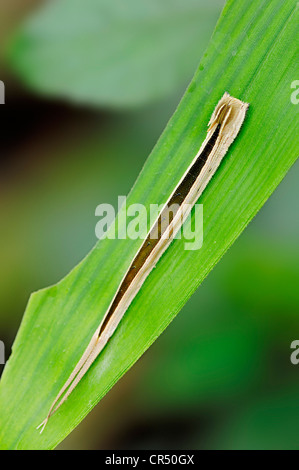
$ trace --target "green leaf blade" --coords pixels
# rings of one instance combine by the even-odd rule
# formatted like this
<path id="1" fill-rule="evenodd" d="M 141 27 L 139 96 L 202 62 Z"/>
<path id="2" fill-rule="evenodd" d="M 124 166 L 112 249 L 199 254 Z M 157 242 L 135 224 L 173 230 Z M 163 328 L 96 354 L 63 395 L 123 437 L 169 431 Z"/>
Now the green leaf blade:
<path id="1" fill-rule="evenodd" d="M 291 84 L 295 76 L 293 61 L 297 13 L 291 1 L 251 2 L 249 7 L 236 1 L 229 1 L 218 24 L 208 49 L 193 80 L 175 113 L 146 163 L 126 203 L 142 203 L 148 208 L 151 203 L 164 203 L 205 137 L 207 123 L 213 108 L 225 91 L 251 104 L 240 134 L 199 202 L 204 205 L 204 243 L 202 249 L 196 252 L 184 251 L 183 240 L 175 240 L 152 272 L 132 304 L 108 345 L 67 401 L 51 419 L 41 437 L 35 429 L 45 416 L 51 403 L 84 350 L 91 336 L 103 315 L 141 240 L 102 240 L 88 256 L 64 279 L 57 285 L 33 295 L 27 308 L 13 351 L 0 383 L 1 423 L 0 439 L 2 448 L 53 448 L 71 431 L 164 330 L 205 277 L 258 211 L 295 161 L 297 143 L 294 138 L 297 109 L 290 101 Z"/>

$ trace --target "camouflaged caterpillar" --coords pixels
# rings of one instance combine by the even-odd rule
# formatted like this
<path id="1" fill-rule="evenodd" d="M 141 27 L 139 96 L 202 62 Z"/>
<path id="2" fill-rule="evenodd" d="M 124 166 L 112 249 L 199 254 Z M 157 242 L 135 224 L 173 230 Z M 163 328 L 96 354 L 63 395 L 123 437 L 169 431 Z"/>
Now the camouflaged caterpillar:
<path id="1" fill-rule="evenodd" d="M 242 125 L 249 105 L 231 96 L 226 92 L 217 104 L 208 124 L 207 136 L 190 165 L 174 189 L 156 221 L 150 229 L 144 242 L 135 256 L 127 272 L 121 282 L 109 307 L 81 358 L 53 402 L 46 418 L 38 427 L 42 432 L 49 419 L 60 407 L 68 397 L 85 374 L 110 339 L 145 280 L 169 245 L 218 168 L 229 147 L 236 137 Z M 187 204 L 189 208 L 182 217 L 179 209 L 183 204 Z M 177 206 L 177 210 L 172 210 L 171 215 L 169 208 Z M 171 236 L 165 237 L 166 230 Z"/>

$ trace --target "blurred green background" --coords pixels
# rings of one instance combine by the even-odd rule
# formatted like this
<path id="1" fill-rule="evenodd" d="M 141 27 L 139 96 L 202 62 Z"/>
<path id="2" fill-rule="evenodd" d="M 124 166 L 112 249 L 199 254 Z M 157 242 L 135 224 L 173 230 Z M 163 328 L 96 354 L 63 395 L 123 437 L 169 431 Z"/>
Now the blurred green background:
<path id="1" fill-rule="evenodd" d="M 114 80 L 101 83 L 101 67 L 97 70 L 99 93 L 93 105 L 75 89 L 69 93 L 42 89 L 28 80 L 27 86 L 19 79 L 7 57 L 7 47 L 23 19 L 31 16 L 44 2 L 37 0 L 15 0 L 0 4 L 0 78 L 6 85 L 6 105 L 1 107 L 2 170 L 0 177 L 1 251 L 0 277 L 0 339 L 5 342 L 7 358 L 30 293 L 35 290 L 56 282 L 70 270 L 95 244 L 95 207 L 101 203 L 112 203 L 116 208 L 117 196 L 128 194 L 145 160 L 174 110 L 206 47 L 224 2 L 186 1 L 186 15 L 176 0 L 167 0 L 179 14 L 166 19 L 153 0 L 145 1 L 155 20 L 148 25 L 146 41 L 137 55 L 132 51 L 131 68 L 119 73 L 127 64 L 116 59 L 117 69 L 113 75 L 114 63 L 109 71 Z M 229 449 L 298 448 L 297 426 L 299 421 L 298 395 L 299 385 L 299 367 L 290 363 L 290 343 L 299 337 L 299 252 L 298 247 L 299 225 L 297 211 L 299 167 L 297 163 L 268 202 L 166 331 L 138 362 L 61 445 L 59 449 Z M 150 73 L 161 78 L 153 85 L 138 87 L 138 100 L 132 99 L 131 89 L 137 89 L 129 70 L 136 77 L 135 59 L 140 66 L 139 83 Z M 180 51 L 167 49 L 173 42 L 169 38 L 179 26 L 189 32 Z M 144 21 L 139 10 L 139 19 L 127 23 L 133 34 L 141 34 L 140 21 Z M 104 36 L 115 35 L 115 22 L 105 22 Z M 123 17 L 123 32 L 127 20 L 135 14 L 130 8 L 135 2 L 131 0 Z M 160 60 L 152 60 L 157 44 L 161 44 Z M 169 90 L 164 83 L 168 76 L 177 76 Z M 98 6 L 106 13 L 107 1 L 98 0 Z M 154 40 L 154 32 L 158 23 L 160 36 Z"/>

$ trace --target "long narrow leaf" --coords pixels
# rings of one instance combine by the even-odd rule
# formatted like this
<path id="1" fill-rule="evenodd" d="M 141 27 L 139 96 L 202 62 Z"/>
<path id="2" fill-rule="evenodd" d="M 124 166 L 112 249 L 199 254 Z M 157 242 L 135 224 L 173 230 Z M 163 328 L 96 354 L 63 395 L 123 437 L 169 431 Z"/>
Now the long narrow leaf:
<path id="1" fill-rule="evenodd" d="M 200 200 L 204 208 L 204 244 L 199 251 L 184 251 L 184 240 L 175 240 L 152 272 L 129 309 L 116 332 L 103 352 L 66 402 L 51 419 L 42 436 L 34 429 L 44 418 L 51 403 L 81 355 L 111 300 L 119 283 L 142 240 L 101 240 L 86 258 L 65 278 L 58 284 L 35 293 L 31 297 L 9 361 L 5 369 L 0 387 L 1 424 L 0 429 L 1 447 L 13 449 L 38 449 L 53 448 L 72 430 L 163 331 L 209 272 L 254 216 L 277 186 L 296 159 L 295 124 L 297 108 L 291 101 L 291 84 L 296 77 L 294 69 L 297 14 L 293 1 L 261 0 L 246 2 L 231 0 L 226 5 L 206 53 L 178 108 L 146 163 L 128 198 L 128 203 L 142 203 L 148 208 L 151 203 L 163 203 L 167 198 L 194 156 L 205 136 L 207 122 L 216 103 L 225 91 L 249 103 L 250 107 L 243 128 L 218 171 Z M 123 211 L 119 216 L 119 223 L 123 224 Z"/>

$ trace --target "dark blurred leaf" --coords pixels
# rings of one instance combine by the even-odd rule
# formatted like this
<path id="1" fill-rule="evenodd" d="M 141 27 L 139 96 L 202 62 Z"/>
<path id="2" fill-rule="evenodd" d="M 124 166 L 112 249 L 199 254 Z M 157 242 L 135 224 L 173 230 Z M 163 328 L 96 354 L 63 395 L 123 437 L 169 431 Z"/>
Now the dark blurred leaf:
<path id="1" fill-rule="evenodd" d="M 275 394 L 264 393 L 240 410 L 240 407 L 236 407 L 235 412 L 230 418 L 228 424 L 223 426 L 221 436 L 213 442 L 215 448 L 220 449 L 249 450 L 298 450 L 299 446 L 298 439 L 298 425 L 299 419 L 298 396 L 298 384 L 286 390 L 280 390 L 279 388 Z M 290 367 L 295 367 L 290 364 Z"/>
<path id="2" fill-rule="evenodd" d="M 53 0 L 48 3 L 24 25 L 14 42 L 11 54 L 11 61 L 18 74 L 34 89 L 49 95 L 58 96 L 93 105 L 99 105 L 123 107 L 143 104 L 170 95 L 189 80 L 206 46 L 225 0 L 162 0 Z"/>

